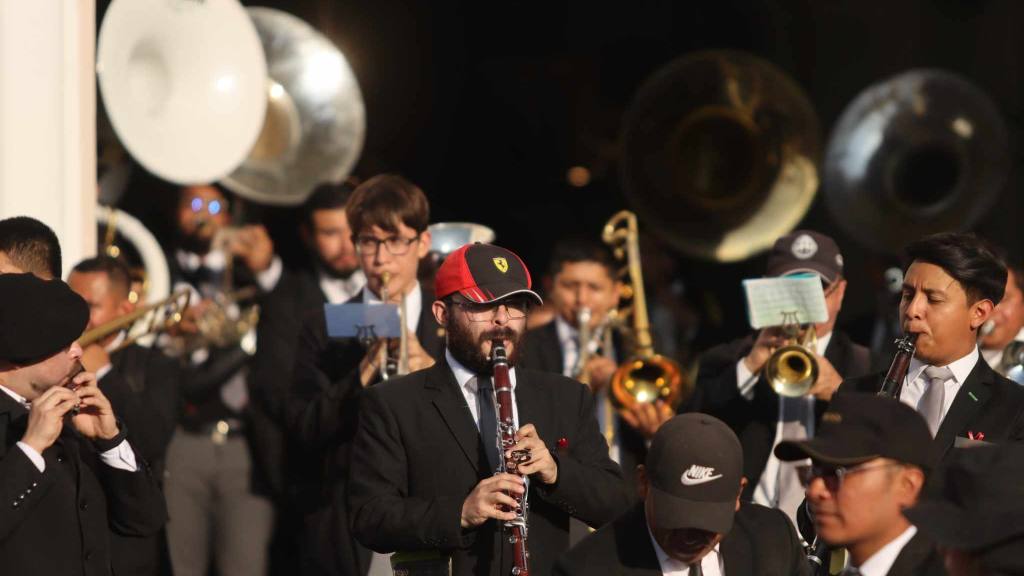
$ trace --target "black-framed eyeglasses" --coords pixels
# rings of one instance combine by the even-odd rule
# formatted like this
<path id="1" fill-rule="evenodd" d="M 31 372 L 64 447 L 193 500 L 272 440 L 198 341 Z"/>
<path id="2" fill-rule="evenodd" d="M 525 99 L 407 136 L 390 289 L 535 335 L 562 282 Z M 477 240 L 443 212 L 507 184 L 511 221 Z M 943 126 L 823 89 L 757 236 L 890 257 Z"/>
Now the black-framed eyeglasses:
<path id="1" fill-rule="evenodd" d="M 450 302 L 462 309 L 470 320 L 474 322 L 484 322 L 491 321 L 496 317 L 498 312 L 501 307 L 505 308 L 509 319 L 514 320 L 525 318 L 529 309 L 529 301 L 524 298 L 516 298 L 494 303 L 482 304 L 470 302 L 458 301 Z"/>
<path id="2" fill-rule="evenodd" d="M 820 465 L 802 466 L 797 468 L 798 475 L 801 483 L 805 488 L 816 478 L 821 478 L 828 490 L 834 492 L 840 489 L 845 478 L 852 475 L 868 471 L 901 466 L 897 461 L 875 465 L 870 465 L 866 463 L 848 467 Z"/>
<path id="3" fill-rule="evenodd" d="M 397 236 L 391 236 L 387 238 L 381 239 L 371 236 L 358 236 L 355 243 L 358 252 L 375 255 L 382 243 L 389 253 L 393 255 L 398 256 L 406 254 L 412 245 L 420 240 L 419 236 L 410 239 Z"/>

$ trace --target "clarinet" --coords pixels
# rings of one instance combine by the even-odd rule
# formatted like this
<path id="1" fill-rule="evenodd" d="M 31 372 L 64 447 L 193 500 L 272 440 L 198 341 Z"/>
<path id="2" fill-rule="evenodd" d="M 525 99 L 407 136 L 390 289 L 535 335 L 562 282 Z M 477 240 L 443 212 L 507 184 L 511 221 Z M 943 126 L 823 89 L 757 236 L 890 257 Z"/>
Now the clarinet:
<path id="1" fill-rule="evenodd" d="M 891 398 L 898 399 L 909 367 L 910 361 L 915 352 L 918 334 L 911 333 L 896 339 L 895 343 L 897 348 L 891 364 L 884 378 L 878 395 Z"/>
<path id="2" fill-rule="evenodd" d="M 492 342 L 492 359 L 494 390 L 498 417 L 498 436 L 499 448 L 502 455 L 516 444 L 516 426 L 513 418 L 512 389 L 509 374 L 509 367 L 506 351 L 499 339 Z M 508 540 L 513 546 L 514 556 L 513 561 L 512 576 L 528 576 L 527 527 L 526 517 L 528 509 L 526 494 L 521 497 L 505 492 L 517 502 L 515 519 L 505 521 L 504 526 Z M 503 473 L 517 474 L 518 463 L 529 460 L 529 454 L 524 451 L 513 451 L 509 459 L 502 457 L 498 472 Z M 502 511 L 509 511 L 508 506 L 501 506 Z"/>

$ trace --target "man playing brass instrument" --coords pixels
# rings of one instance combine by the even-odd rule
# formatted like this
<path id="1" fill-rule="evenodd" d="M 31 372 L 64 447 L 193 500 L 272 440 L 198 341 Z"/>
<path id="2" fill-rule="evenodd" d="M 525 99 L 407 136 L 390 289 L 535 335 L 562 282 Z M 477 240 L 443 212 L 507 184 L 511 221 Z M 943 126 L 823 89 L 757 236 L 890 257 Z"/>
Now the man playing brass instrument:
<path id="1" fill-rule="evenodd" d="M 989 319 L 980 331 L 982 335 L 979 341 L 980 350 L 983 357 L 990 366 L 1004 375 L 1018 364 L 1012 353 L 1008 358 L 1003 356 L 1015 342 L 1024 342 L 1024 294 L 1019 283 L 1024 279 L 1024 269 L 1018 266 L 1008 266 L 1007 280 L 1003 297 L 995 307 Z"/>
<path id="2" fill-rule="evenodd" d="M 323 308 L 318 308 L 305 315 L 296 348 L 293 381 L 287 397 L 284 417 L 291 443 L 306 447 L 296 464 L 308 469 L 306 485 L 299 487 L 306 543 L 302 552 L 303 574 L 364 574 L 369 567 L 370 553 L 354 541 L 349 533 L 344 496 L 349 474 L 349 455 L 363 389 L 381 380 L 381 348 L 388 347 L 390 356 L 396 355 L 400 339 L 379 340 L 367 349 L 355 338 L 333 340 L 328 337 Z M 388 303 L 401 305 L 404 300 L 408 368 L 412 371 L 428 367 L 443 356 L 444 337 L 431 313 L 432 291 L 417 281 L 418 266 L 430 249 L 429 205 L 425 195 L 417 186 L 400 176 L 385 174 L 369 179 L 356 188 L 344 207 L 366 284 L 350 301 L 379 304 L 386 291 Z"/>
<path id="3" fill-rule="evenodd" d="M 795 468 L 781 465 L 771 452 L 786 432 L 780 417 L 782 398 L 773 390 L 764 374 L 765 363 L 776 348 L 786 343 L 778 329 L 766 329 L 757 334 L 714 347 L 702 355 L 695 393 L 684 407 L 684 411 L 699 411 L 715 415 L 730 425 L 740 438 L 744 449 L 744 475 L 751 481 L 744 490 L 744 498 L 766 505 L 779 507 L 794 519 L 803 494 Z M 812 351 L 819 368 L 819 375 L 809 392 L 819 400 L 828 401 L 844 378 L 859 376 L 870 371 L 870 355 L 866 348 L 852 342 L 844 332 L 833 329 L 842 304 L 847 281 L 842 277 L 843 263 L 838 246 L 831 238 L 815 231 L 799 230 L 778 239 L 769 255 L 766 273 L 772 277 L 811 273 L 821 277 L 829 319 L 814 326 L 816 349 Z"/>

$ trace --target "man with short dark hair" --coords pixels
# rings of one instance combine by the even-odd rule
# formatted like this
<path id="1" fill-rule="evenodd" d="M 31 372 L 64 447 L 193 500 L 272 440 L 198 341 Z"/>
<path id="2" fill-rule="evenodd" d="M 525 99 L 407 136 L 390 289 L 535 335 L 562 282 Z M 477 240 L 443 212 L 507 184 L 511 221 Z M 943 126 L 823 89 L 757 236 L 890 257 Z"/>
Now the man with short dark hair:
<path id="1" fill-rule="evenodd" d="M 931 437 L 921 416 L 903 404 L 875 394 L 842 393 L 835 396 L 821 419 L 822 423 L 813 440 L 784 441 L 775 448 L 775 455 L 783 461 L 811 460 L 802 477 L 807 483 L 807 500 L 818 538 L 831 547 L 846 547 L 850 555 L 850 568 L 842 574 L 867 576 L 944 575 L 941 561 L 931 541 L 918 531 L 901 513 L 917 503 L 934 462 L 930 449 Z"/>
<path id="2" fill-rule="evenodd" d="M 511 574 L 513 551 L 502 524 L 517 515 L 499 506 L 517 506 L 510 493 L 526 497 L 528 505 L 523 507 L 528 529 L 529 571 L 548 575 L 558 555 L 568 547 L 570 517 L 577 517 L 595 526 L 607 522 L 630 504 L 618 466 L 608 458 L 607 445 L 597 429 L 592 397 L 585 386 L 556 374 L 525 369 L 517 365 L 529 307 L 542 301 L 532 289 L 529 272 L 518 256 L 504 248 L 480 243 L 463 246 L 448 256 L 437 271 L 432 311 L 437 323 L 446 328 L 446 347 L 442 360 L 431 367 L 363 390 L 349 477 L 350 520 L 356 539 L 377 552 L 433 552 L 451 561 L 451 573 L 458 576 Z M 506 452 L 499 448 L 498 422 L 490 354 L 497 339 L 507 350 L 516 443 Z M 517 470 L 527 478 L 495 471 L 511 451 L 526 453 Z"/>
<path id="3" fill-rule="evenodd" d="M 720 420 L 704 414 L 692 413 L 674 417 L 662 425 L 655 435 L 644 464 L 638 466 L 641 501 L 626 513 L 588 537 L 562 556 L 553 574 L 568 576 L 638 575 L 645 574 L 727 576 L 763 574 L 803 574 L 807 567 L 800 541 L 787 517 L 777 510 L 741 501 L 740 496 L 746 480 L 742 475 L 742 448 L 736 435 Z"/>
<path id="4" fill-rule="evenodd" d="M 132 445 L 153 468 L 157 478 L 161 478 L 166 451 L 177 422 L 178 408 L 177 380 L 180 376 L 179 365 L 156 349 L 132 344 L 122 347 L 126 334 L 124 330 L 120 330 L 84 348 L 81 361 L 87 371 L 96 373 L 99 387 L 109 399 L 115 411 L 126 423 Z M 113 258 L 102 256 L 84 260 L 74 267 L 68 279 L 68 284 L 89 306 L 88 330 L 113 322 L 135 310 L 128 298 L 131 287 L 130 271 L 124 264 Z M 111 535 L 112 567 L 117 576 L 156 574 L 160 568 L 161 543 L 157 534 L 147 538 L 122 536 L 114 531 Z"/>
<path id="5" fill-rule="evenodd" d="M 911 361 L 899 399 L 924 417 L 934 438 L 934 448 L 940 456 L 962 440 L 981 439 L 990 442 L 1024 441 L 1024 389 L 996 373 L 981 359 L 978 349 L 978 332 L 1002 298 L 1007 280 L 1006 267 L 985 243 L 973 235 L 957 233 L 941 233 L 913 242 L 905 249 L 910 263 L 905 275 L 899 309 L 903 331 L 917 334 L 915 357 Z M 879 391 L 882 374 L 846 381 L 840 390 Z"/>
<path id="6" fill-rule="evenodd" d="M 52 229 L 36 219 L 26 216 L 18 216 L 0 220 L 0 273 L 11 272 L 29 272 L 47 280 L 61 277 L 61 251 L 58 239 Z"/>
<path id="7" fill-rule="evenodd" d="M 90 311 L 84 301 L 59 280 L 44 281 L 31 274 L 0 274 L 0 416 L 0 550 L 0 566 L 5 574 L 49 576 L 59 574 L 108 575 L 111 567 L 110 531 L 127 537 L 153 537 L 168 519 L 163 497 L 150 470 L 126 438 L 126 426 L 120 422 L 92 373 L 78 371 L 82 351 L 76 342 L 87 323 Z"/>
<path id="8" fill-rule="evenodd" d="M 296 468 L 298 510 L 303 517 L 304 528 L 301 569 L 303 574 L 362 575 L 369 569 L 370 553 L 351 537 L 344 496 L 349 473 L 349 457 L 360 402 L 365 389 L 382 379 L 381 349 L 387 345 L 390 358 L 397 358 L 400 338 L 380 339 L 368 348 L 356 338 L 329 339 L 323 307 L 306 312 L 295 349 L 293 381 L 288 391 L 284 413 L 290 444 L 303 448 L 288 455 Z M 429 288 L 421 285 L 416 277 L 419 265 L 430 249 L 429 205 L 422 189 L 399 175 L 383 174 L 369 179 L 356 188 L 345 204 L 344 214 L 351 228 L 351 238 L 367 284 L 348 301 L 372 304 L 384 302 L 405 308 L 404 326 L 410 371 L 430 366 L 443 355 L 444 338 L 429 308 L 434 296 Z"/>

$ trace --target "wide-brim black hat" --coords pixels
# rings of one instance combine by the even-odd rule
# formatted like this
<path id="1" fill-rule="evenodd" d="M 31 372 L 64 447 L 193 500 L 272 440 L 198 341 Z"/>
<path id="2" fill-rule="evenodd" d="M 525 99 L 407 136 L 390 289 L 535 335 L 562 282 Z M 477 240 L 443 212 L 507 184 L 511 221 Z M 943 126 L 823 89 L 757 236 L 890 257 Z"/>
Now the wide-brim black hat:
<path id="1" fill-rule="evenodd" d="M 89 320 L 89 308 L 86 302 L 65 283 L 59 280 L 42 280 L 32 274 L 0 274 L 0 361 L 23 366 L 42 361 L 70 345 L 81 336 Z"/>

